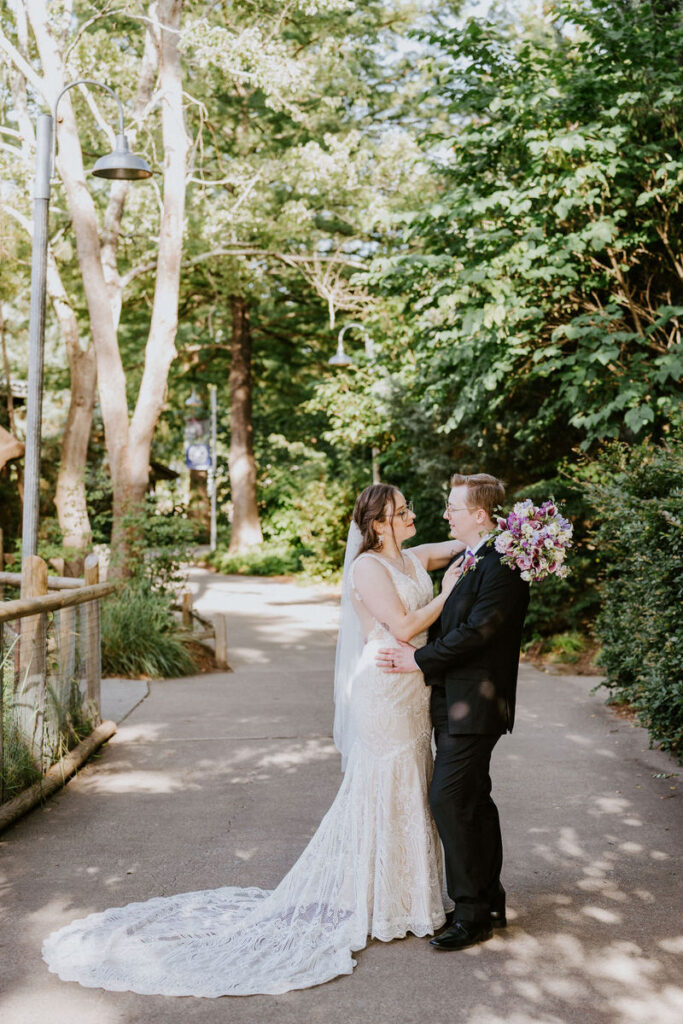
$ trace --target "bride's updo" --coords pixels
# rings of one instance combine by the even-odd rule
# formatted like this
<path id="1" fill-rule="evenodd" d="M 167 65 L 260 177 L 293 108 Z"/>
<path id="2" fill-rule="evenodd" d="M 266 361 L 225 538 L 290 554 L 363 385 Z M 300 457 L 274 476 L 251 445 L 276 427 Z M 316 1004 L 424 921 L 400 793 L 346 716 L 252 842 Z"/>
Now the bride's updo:
<path id="1" fill-rule="evenodd" d="M 358 554 L 381 547 L 380 539 L 373 525 L 374 521 L 384 521 L 386 517 L 386 508 L 388 504 L 392 514 L 396 507 L 396 500 L 397 488 L 389 484 L 372 484 L 364 489 L 358 497 L 354 506 L 353 519 L 362 534 L 362 543 Z"/>

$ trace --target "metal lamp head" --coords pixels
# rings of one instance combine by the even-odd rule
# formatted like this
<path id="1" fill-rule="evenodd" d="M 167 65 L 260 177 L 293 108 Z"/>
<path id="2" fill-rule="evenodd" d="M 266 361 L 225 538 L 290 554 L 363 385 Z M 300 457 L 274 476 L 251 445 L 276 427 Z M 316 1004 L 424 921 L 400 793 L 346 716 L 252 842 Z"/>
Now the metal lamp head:
<path id="1" fill-rule="evenodd" d="M 116 144 L 113 152 L 98 159 L 92 171 L 93 175 L 102 178 L 120 180 L 135 180 L 144 179 L 152 176 L 152 171 L 144 159 L 135 155 L 130 151 L 126 136 L 122 133 L 116 135 Z"/>
<path id="2" fill-rule="evenodd" d="M 345 352 L 342 341 L 339 341 L 336 353 L 329 359 L 328 364 L 335 367 L 347 367 L 353 364 L 353 360 Z"/>

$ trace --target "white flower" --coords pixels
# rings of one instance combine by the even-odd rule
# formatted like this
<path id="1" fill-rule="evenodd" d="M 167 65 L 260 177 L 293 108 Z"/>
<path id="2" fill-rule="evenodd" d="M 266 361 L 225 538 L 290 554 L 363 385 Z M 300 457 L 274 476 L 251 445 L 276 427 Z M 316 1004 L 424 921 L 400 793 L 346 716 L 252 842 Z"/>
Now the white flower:
<path id="1" fill-rule="evenodd" d="M 513 534 L 509 531 L 505 531 L 498 535 L 495 541 L 495 547 L 498 552 L 504 553 L 513 542 Z"/>

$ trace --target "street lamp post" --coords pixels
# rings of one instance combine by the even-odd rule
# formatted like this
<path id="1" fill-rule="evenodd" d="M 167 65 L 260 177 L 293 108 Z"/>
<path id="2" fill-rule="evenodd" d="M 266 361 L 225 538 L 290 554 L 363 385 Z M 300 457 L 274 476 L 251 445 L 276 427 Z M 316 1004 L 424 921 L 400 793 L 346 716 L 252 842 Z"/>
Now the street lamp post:
<path id="1" fill-rule="evenodd" d="M 211 508 L 210 531 L 210 551 L 216 551 L 217 536 L 216 478 L 217 460 L 217 386 L 209 384 L 211 408 L 211 466 L 209 472 L 209 484 Z"/>
<path id="2" fill-rule="evenodd" d="M 94 85 L 109 92 L 117 100 L 119 116 L 119 129 L 114 152 L 97 160 L 92 173 L 99 177 L 122 180 L 137 180 L 150 177 L 152 172 L 145 161 L 131 153 L 124 131 L 123 108 L 117 95 L 110 87 L 98 82 L 84 79 L 68 84 L 59 94 L 52 114 L 39 114 L 36 128 L 36 168 L 34 192 L 34 215 L 29 333 L 29 355 L 22 536 L 22 561 L 37 552 L 39 509 L 40 463 L 43 383 L 44 343 L 50 187 L 56 147 L 54 128 L 59 102 L 66 91 L 80 84 Z"/>
<path id="3" fill-rule="evenodd" d="M 375 349 L 373 340 L 362 323 L 358 322 L 350 322 L 342 327 L 338 335 L 336 354 L 329 359 L 329 365 L 339 368 L 345 368 L 353 364 L 353 359 L 345 352 L 343 344 L 344 333 L 351 328 L 359 328 L 363 335 L 366 355 L 369 361 L 375 361 Z M 372 483 L 380 483 L 380 475 L 378 458 L 379 452 L 377 446 L 372 446 L 371 450 L 372 466 Z"/>
<path id="4" fill-rule="evenodd" d="M 216 473 L 217 465 L 217 386 L 211 383 L 209 387 L 210 399 L 210 440 L 209 449 L 207 453 L 205 443 L 199 444 L 197 453 L 199 461 L 195 461 L 190 449 L 186 447 L 186 463 L 190 469 L 199 469 L 208 471 L 207 486 L 210 502 L 210 550 L 215 552 L 217 541 Z M 193 385 L 191 396 L 185 401 L 186 406 L 196 409 L 201 408 L 203 404 Z"/>

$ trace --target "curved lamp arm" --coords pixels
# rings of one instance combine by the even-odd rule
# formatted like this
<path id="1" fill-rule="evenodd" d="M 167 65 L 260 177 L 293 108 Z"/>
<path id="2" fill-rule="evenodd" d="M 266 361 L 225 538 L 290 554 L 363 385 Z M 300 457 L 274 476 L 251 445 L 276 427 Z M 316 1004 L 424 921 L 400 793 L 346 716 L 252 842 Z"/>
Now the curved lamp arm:
<path id="1" fill-rule="evenodd" d="M 363 332 L 366 356 L 371 360 L 375 358 L 375 353 L 374 344 L 372 339 L 364 325 L 360 322 L 355 321 L 347 324 L 342 327 L 338 335 L 337 350 L 335 354 L 329 361 L 330 365 L 341 366 L 346 366 L 351 365 L 353 361 L 346 353 L 343 346 L 343 338 L 346 331 L 352 328 L 358 328 Z"/>
<path id="2" fill-rule="evenodd" d="M 53 111 L 53 117 L 56 126 L 57 122 L 57 112 L 60 101 L 63 95 L 71 89 L 79 85 L 84 84 L 98 87 L 105 90 L 111 94 L 117 102 L 119 114 L 119 135 L 124 135 L 124 117 L 122 104 L 116 92 L 110 87 L 103 83 L 87 79 L 81 79 L 68 84 L 59 93 L 56 100 Z M 53 133 L 50 172 L 50 178 L 53 176 L 56 157 L 56 127 Z"/>

